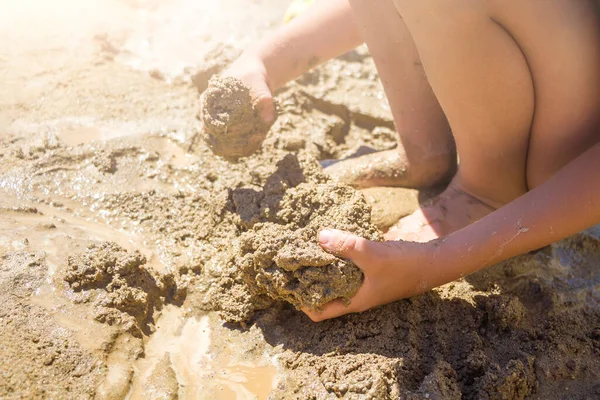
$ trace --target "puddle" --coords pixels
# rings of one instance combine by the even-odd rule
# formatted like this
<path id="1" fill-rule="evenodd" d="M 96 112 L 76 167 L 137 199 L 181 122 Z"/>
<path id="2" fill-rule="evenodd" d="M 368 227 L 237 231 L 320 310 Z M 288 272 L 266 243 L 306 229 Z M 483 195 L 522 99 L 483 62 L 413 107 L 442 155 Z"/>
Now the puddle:
<path id="1" fill-rule="evenodd" d="M 173 141 L 173 140 L 161 137 L 150 137 L 146 140 L 152 147 L 158 149 L 161 154 L 161 158 L 172 165 L 177 168 L 182 168 L 189 167 L 193 162 L 197 161 L 198 157 L 191 153 L 186 152 L 182 147 Z"/>
<path id="2" fill-rule="evenodd" d="M 90 126 L 72 126 L 74 127 L 64 128 L 57 133 L 58 138 L 68 146 L 76 146 L 94 141 L 114 139 L 115 138 L 126 136 L 126 134 L 121 131 L 111 131 L 103 130 Z"/>
<path id="3" fill-rule="evenodd" d="M 134 366 L 135 373 L 132 390 L 129 399 L 143 399 L 145 389 L 153 384 L 149 380 L 154 368 L 167 353 L 179 384 L 180 399 L 266 399 L 276 382 L 276 368 L 266 356 L 253 360 L 238 352 L 235 334 L 219 330 L 218 345 L 214 344 L 216 332 L 220 326 L 217 319 L 205 315 L 197 319 L 193 317 L 185 317 L 183 309 L 173 306 L 166 306 L 157 324 L 157 330 L 145 344 L 145 358 L 139 360 Z M 219 348 L 222 342 L 227 344 L 226 348 Z M 223 335 L 230 336 L 225 339 Z"/>
<path id="4" fill-rule="evenodd" d="M 29 248 L 45 251 L 49 278 L 53 276 L 58 264 L 65 261 L 65 257 L 76 238 L 80 241 L 112 241 L 129 250 L 137 250 L 146 256 L 152 266 L 160 271 L 164 268 L 156 258 L 152 249 L 148 248 L 144 238 L 129 231 L 114 229 L 103 224 L 79 217 L 57 208 L 44 204 L 36 203 L 35 208 L 41 213 L 5 212 L 0 224 L 0 230 L 4 233 L 0 238 L 0 247 L 9 250 L 23 250 Z M 59 200 L 65 207 L 72 206 L 81 209 L 81 205 L 63 198 Z"/>

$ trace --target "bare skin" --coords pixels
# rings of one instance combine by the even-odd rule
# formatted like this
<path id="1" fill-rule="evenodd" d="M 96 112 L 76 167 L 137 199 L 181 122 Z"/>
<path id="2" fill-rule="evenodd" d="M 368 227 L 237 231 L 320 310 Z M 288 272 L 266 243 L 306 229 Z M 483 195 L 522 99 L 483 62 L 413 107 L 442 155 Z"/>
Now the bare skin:
<path id="1" fill-rule="evenodd" d="M 263 74 L 270 90 L 313 66 L 314 53 L 320 62 L 342 53 L 362 39 L 369 45 L 393 111 L 401 145 L 397 153 L 378 154 L 336 164 L 331 173 L 359 187 L 378 185 L 418 187 L 429 186 L 444 179 L 455 167 L 454 145 L 460 156 L 460 164 L 450 186 L 438 199 L 402 220 L 386 234 L 388 240 L 432 241 L 423 244 L 404 242 L 373 243 L 342 232 L 326 231 L 319 238 L 324 249 L 353 260 L 365 271 L 365 282 L 348 308 L 335 301 L 320 313 L 305 311 L 315 321 L 359 311 L 428 290 L 491 264 L 547 244 L 600 222 L 600 147 L 594 145 L 600 140 L 600 24 L 596 2 L 564 0 L 509 0 L 407 1 L 332 0 L 321 3 L 246 54 Z M 314 37 L 331 37 L 330 41 L 313 41 Z"/>
<path id="2" fill-rule="evenodd" d="M 417 47 L 407 26 L 397 13 L 394 4 L 390 1 L 346 1 L 347 6 L 352 8 L 360 35 L 367 45 L 374 60 L 388 100 L 399 136 L 399 145 L 397 149 L 363 156 L 337 163 L 326 170 L 339 181 L 360 188 L 377 186 L 428 187 L 439 182 L 455 171 L 456 159 L 454 143 L 446 117 L 432 90 L 425 73 Z"/>
<path id="3" fill-rule="evenodd" d="M 592 225 L 600 223 L 600 181 L 595 173 L 582 173 L 582 171 L 600 171 L 600 145 L 596 145 L 581 156 L 567 165 L 543 184 L 480 220 L 443 238 L 424 243 L 415 243 L 403 241 L 372 242 L 345 232 L 331 230 L 321 231 L 319 241 L 323 248 L 340 257 L 353 260 L 364 272 L 363 284 L 348 306 L 340 301 L 334 301 L 328 304 L 322 312 L 303 310 L 315 322 L 350 313 L 359 312 L 403 298 L 413 296 L 507 259 L 539 248 L 578 232 Z"/>
<path id="4" fill-rule="evenodd" d="M 389 229 L 385 236 L 389 240 L 400 240 L 416 242 L 427 242 L 449 234 L 480 219 L 494 211 L 495 209 L 475 197 L 467 194 L 454 179 L 442 193 L 427 204 L 422 205 L 416 212 L 401 219 Z"/>

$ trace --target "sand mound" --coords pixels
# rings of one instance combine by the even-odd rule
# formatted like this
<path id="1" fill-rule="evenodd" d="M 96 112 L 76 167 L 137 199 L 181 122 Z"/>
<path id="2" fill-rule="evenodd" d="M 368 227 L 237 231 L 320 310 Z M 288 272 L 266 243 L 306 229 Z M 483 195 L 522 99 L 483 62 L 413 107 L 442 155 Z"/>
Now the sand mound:
<path id="1" fill-rule="evenodd" d="M 250 188 L 239 188 L 230 191 L 227 212 L 237 216 L 233 220 L 240 233 L 239 238 L 228 251 L 215 257 L 207 263 L 200 286 L 206 294 L 201 300 L 203 309 L 219 311 L 226 320 L 239 322 L 248 320 L 256 310 L 264 309 L 281 300 L 300 308 L 318 309 L 326 303 L 339 298 L 348 301 L 362 284 L 362 273 L 353 263 L 338 258 L 322 250 L 317 241 L 317 234 L 323 227 L 346 230 L 374 240 L 382 240 L 381 234 L 370 221 L 370 208 L 359 191 L 332 183 L 323 173 L 318 163 L 313 158 L 288 155 L 277 163 L 277 170 L 267 178 L 261 191 Z"/>
<path id="2" fill-rule="evenodd" d="M 85 302 L 92 301 L 94 308 L 94 317 L 97 321 L 106 323 L 110 325 L 120 325 L 135 336 L 141 336 L 141 332 L 150 333 L 151 329 L 148 325 L 155 310 L 160 308 L 167 297 L 172 297 L 174 287 L 173 276 L 168 274 L 164 275 L 157 274 L 145 267 L 146 258 L 138 252 L 130 253 L 115 243 L 111 242 L 105 242 L 98 245 L 91 245 L 83 252 L 68 257 L 68 264 L 64 279 L 75 292 L 80 292 L 82 296 L 79 301 Z"/>

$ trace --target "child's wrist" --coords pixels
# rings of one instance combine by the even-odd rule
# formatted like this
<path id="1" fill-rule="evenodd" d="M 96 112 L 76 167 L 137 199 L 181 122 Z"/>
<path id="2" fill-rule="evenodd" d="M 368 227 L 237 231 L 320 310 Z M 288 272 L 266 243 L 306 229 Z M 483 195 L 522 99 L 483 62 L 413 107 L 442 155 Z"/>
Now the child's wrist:
<path id="1" fill-rule="evenodd" d="M 395 281 L 400 281 L 411 282 L 410 286 L 404 286 L 399 298 L 410 297 L 421 294 L 438 286 L 445 283 L 443 276 L 445 263 L 438 240 L 423 243 L 413 242 L 400 242 L 397 255 L 398 263 L 398 275 Z"/>
<path id="2" fill-rule="evenodd" d="M 432 288 L 454 281 L 467 275 L 474 271 L 473 263 L 476 258 L 475 252 L 471 252 L 473 246 L 468 246 L 468 238 L 461 235 L 459 231 L 450 235 L 428 242 L 429 247 L 427 251 L 430 255 L 430 266 L 429 264 Z"/>
<path id="3" fill-rule="evenodd" d="M 264 79 L 267 83 L 269 87 L 272 91 L 278 88 L 273 86 L 273 82 L 274 83 L 269 70 L 266 59 L 261 53 L 258 49 L 248 49 L 235 61 L 236 67 L 247 71 L 250 70 L 255 74 L 260 74 Z"/>
<path id="4" fill-rule="evenodd" d="M 440 238 L 424 243 L 409 243 L 415 246 L 415 250 L 416 256 L 413 260 L 410 265 L 413 269 L 414 278 L 417 283 L 413 293 L 409 293 L 409 296 L 417 295 L 449 282 L 455 279 L 449 272 L 456 269 L 453 265 L 456 265 L 451 253 L 445 244 L 444 239 Z"/>

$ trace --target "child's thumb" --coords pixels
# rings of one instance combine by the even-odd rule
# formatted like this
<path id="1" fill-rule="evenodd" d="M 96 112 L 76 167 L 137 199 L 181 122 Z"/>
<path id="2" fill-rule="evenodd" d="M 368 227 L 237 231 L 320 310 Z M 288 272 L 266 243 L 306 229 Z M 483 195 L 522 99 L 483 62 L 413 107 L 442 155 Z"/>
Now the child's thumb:
<path id="1" fill-rule="evenodd" d="M 269 125 L 270 125 L 274 122 L 276 117 L 274 103 L 272 95 L 270 90 L 265 82 L 265 84 L 253 90 L 253 95 L 255 99 L 255 106 L 264 122 Z"/>
<path id="2" fill-rule="evenodd" d="M 319 232 L 319 243 L 323 249 L 339 257 L 351 260 L 358 264 L 359 264 L 369 256 L 369 245 L 371 242 L 361 237 L 343 231 L 332 229 L 325 229 Z"/>

